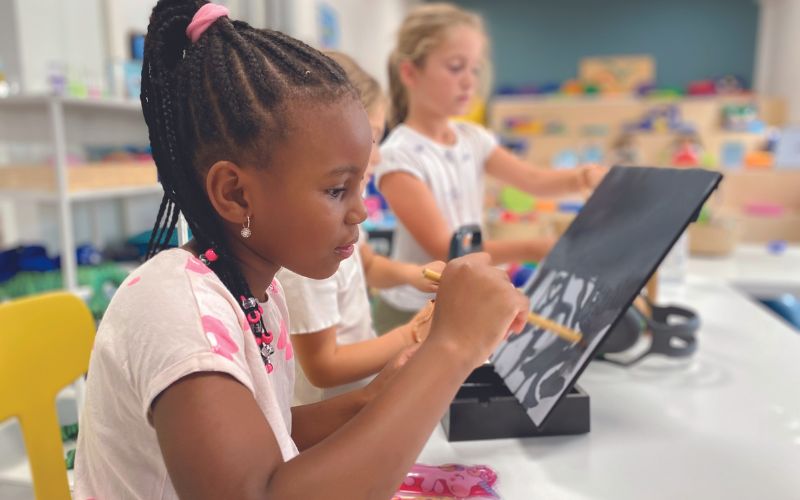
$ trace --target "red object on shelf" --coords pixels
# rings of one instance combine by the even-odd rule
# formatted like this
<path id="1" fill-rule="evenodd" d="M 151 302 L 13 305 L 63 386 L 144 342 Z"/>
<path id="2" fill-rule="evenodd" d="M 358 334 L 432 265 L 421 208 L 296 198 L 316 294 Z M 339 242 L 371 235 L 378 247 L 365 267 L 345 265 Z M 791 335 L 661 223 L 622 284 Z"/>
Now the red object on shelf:
<path id="1" fill-rule="evenodd" d="M 716 85 L 715 81 L 711 80 L 700 80 L 696 81 L 690 82 L 687 88 L 687 95 L 716 95 Z"/>
<path id="2" fill-rule="evenodd" d="M 689 144 L 684 144 L 676 151 L 673 157 L 673 165 L 678 166 L 686 167 L 697 166 L 699 163 L 699 156 L 697 153 L 696 148 Z"/>

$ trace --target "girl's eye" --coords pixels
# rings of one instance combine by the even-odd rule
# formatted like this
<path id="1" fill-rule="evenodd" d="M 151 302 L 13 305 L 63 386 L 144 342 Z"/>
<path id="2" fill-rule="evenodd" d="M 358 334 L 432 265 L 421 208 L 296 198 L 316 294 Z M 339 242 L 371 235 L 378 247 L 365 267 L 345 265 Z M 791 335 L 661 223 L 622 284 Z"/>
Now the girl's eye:
<path id="1" fill-rule="evenodd" d="M 346 191 L 346 188 L 330 188 L 332 189 L 327 189 L 326 192 L 331 198 L 336 199 L 340 199 Z"/>

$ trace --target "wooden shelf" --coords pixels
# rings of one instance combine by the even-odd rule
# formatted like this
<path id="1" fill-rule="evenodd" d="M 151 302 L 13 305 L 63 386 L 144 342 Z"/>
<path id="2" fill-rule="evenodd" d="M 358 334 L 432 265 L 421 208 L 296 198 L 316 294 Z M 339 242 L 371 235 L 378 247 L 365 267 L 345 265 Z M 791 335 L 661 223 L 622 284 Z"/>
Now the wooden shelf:
<path id="1" fill-rule="evenodd" d="M 156 166 L 151 162 L 132 162 L 128 163 L 91 163 L 67 167 L 68 191 L 68 198 L 72 200 L 82 200 L 125 197 L 161 192 L 161 187 L 157 179 Z M 56 172 L 53 167 L 44 165 L 0 167 L 0 196 L 4 197 L 45 201 L 58 201 Z"/>

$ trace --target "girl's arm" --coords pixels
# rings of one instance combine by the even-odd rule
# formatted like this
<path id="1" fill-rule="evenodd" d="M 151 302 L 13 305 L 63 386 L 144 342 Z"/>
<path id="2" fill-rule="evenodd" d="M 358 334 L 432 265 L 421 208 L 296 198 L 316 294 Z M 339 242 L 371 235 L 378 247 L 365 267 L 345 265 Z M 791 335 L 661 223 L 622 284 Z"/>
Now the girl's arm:
<path id="1" fill-rule="evenodd" d="M 423 277 L 422 270 L 428 268 L 437 272 L 441 272 L 445 264 L 439 260 L 421 266 L 409 263 L 394 261 L 375 253 L 369 244 L 365 242 L 359 245 L 359 249 L 368 286 L 375 288 L 383 289 L 405 284 L 409 284 L 424 292 L 435 292 L 439 285 Z"/>
<path id="2" fill-rule="evenodd" d="M 312 404 L 292 407 L 292 438 L 299 450 L 304 450 L 318 443 L 326 438 L 352 418 L 366 404 L 371 401 L 384 389 L 386 384 L 417 350 L 420 344 L 406 349 L 392 359 L 368 385 L 362 388 Z"/>
<path id="3" fill-rule="evenodd" d="M 523 161 L 503 147 L 498 146 L 494 149 L 486 160 L 485 167 L 487 173 L 519 189 L 538 196 L 557 196 L 594 189 L 608 170 L 606 168 L 590 165 L 564 170 L 554 170 L 542 168 L 537 168 Z"/>
<path id="4" fill-rule="evenodd" d="M 380 190 L 394 213 L 424 250 L 435 259 L 447 260 L 452 231 L 443 217 L 429 188 L 423 181 L 405 172 L 392 172 L 383 176 L 380 181 Z M 538 260 L 545 256 L 554 242 L 549 238 L 515 241 L 483 241 L 484 251 L 490 255 L 495 265 L 511 261 Z"/>
<path id="5" fill-rule="evenodd" d="M 394 329 L 382 336 L 353 344 L 341 345 L 337 343 L 337 325 L 315 333 L 293 334 L 291 339 L 294 353 L 310 383 L 319 388 L 329 388 L 353 382 L 377 373 L 401 350 L 416 343 L 412 336 L 410 323 Z"/>
<path id="6" fill-rule="evenodd" d="M 420 343 L 428 336 L 431 313 L 434 305 L 430 304 L 420 310 L 410 322 L 394 329 L 382 336 L 347 345 L 338 345 L 337 340 L 337 327 L 332 327 L 316 333 L 292 334 L 292 344 L 295 355 L 309 381 L 316 387 L 329 388 L 357 381 L 379 372 L 403 349 Z"/>
<path id="7" fill-rule="evenodd" d="M 461 384 L 472 369 L 488 357 L 509 329 L 519 330 L 523 327 L 528 309 L 527 300 L 510 286 L 503 272 L 491 267 L 484 253 L 455 260 L 444 271 L 430 337 L 378 395 L 337 431 L 291 460 L 284 462 L 274 434 L 249 390 L 229 376 L 205 372 L 184 378 L 167 388 L 152 405 L 152 420 L 171 481 L 180 497 L 196 499 L 238 498 L 243 500 L 281 498 L 326 499 L 387 499 L 393 494 L 414 461 Z M 423 379 L 437 383 L 420 383 Z"/>

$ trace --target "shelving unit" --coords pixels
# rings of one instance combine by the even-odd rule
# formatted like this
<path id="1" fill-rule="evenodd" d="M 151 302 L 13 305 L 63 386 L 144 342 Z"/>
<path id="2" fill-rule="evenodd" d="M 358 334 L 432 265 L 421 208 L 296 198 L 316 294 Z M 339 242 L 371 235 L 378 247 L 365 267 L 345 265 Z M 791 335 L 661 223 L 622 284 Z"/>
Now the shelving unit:
<path id="1" fill-rule="evenodd" d="M 151 162 L 139 163 L 70 164 L 69 145 L 148 143 L 147 134 L 139 102 L 115 100 L 86 100 L 48 96 L 26 96 L 0 99 L 0 140 L 25 143 L 46 138 L 52 146 L 50 165 L 12 165 L 0 166 L 0 203 L 4 203 L 2 220 L 5 244 L 17 238 L 16 221 L 16 206 L 19 201 L 56 205 L 58 213 L 59 244 L 64 288 L 78 293 L 73 218 L 74 204 L 78 202 L 93 202 L 101 200 L 123 200 L 123 213 L 126 209 L 126 200 L 137 197 L 158 195 L 163 191 L 157 181 L 155 166 Z M 92 214 L 93 235 L 98 236 L 100 231 L 96 218 L 100 215 L 96 209 Z"/>
<path id="2" fill-rule="evenodd" d="M 722 129 L 721 118 L 723 106 L 730 105 L 757 104 L 761 121 L 773 127 L 785 124 L 786 114 L 785 104 L 781 99 L 751 94 L 723 95 L 722 96 L 669 98 L 643 98 L 625 95 L 615 96 L 503 96 L 494 99 L 489 108 L 490 128 L 503 138 L 522 141 L 528 145 L 523 155 L 527 161 L 540 165 L 550 165 L 559 151 L 578 150 L 590 145 L 597 146 L 606 154 L 613 150 L 612 145 L 621 135 L 625 125 L 639 120 L 649 111 L 667 106 L 676 107 L 683 121 L 693 126 L 706 150 L 717 156 L 724 142 L 742 142 L 748 152 L 766 140 L 766 133 L 733 132 Z M 675 139 L 674 131 L 637 131 L 633 135 L 642 164 L 665 165 L 669 162 L 660 157 Z M 562 132 L 548 133 L 545 129 L 540 133 L 515 133 L 507 129 L 505 122 L 510 119 L 531 120 L 541 124 L 556 123 L 563 127 Z M 596 130 L 594 134 L 585 131 Z"/>

